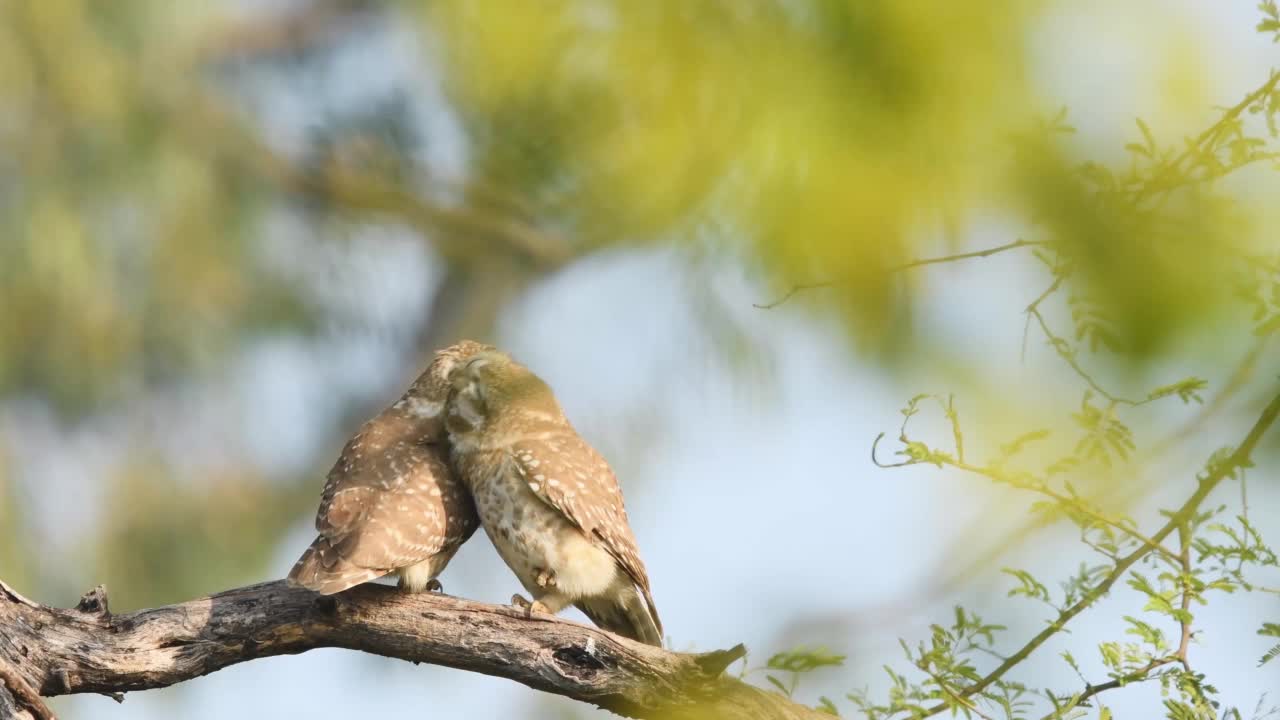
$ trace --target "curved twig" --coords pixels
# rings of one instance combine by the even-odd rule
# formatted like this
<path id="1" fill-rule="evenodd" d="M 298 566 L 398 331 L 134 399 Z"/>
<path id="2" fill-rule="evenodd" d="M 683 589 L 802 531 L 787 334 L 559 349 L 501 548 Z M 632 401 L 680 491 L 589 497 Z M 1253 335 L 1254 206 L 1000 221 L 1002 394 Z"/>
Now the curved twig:
<path id="1" fill-rule="evenodd" d="M 910 465 L 917 464 L 919 462 L 911 459 L 895 463 L 883 463 L 878 460 L 877 455 L 877 450 L 879 442 L 884 438 L 886 433 L 880 432 L 873 442 L 871 449 L 871 460 L 877 467 L 884 468 L 891 468 L 904 467 Z"/>
<path id="2" fill-rule="evenodd" d="M 991 248 L 975 251 L 931 258 L 914 259 L 905 263 L 887 268 L 885 273 L 894 273 L 918 267 L 961 260 L 986 257 L 1018 248 L 1045 245 L 1043 241 L 1028 241 L 1021 238 L 1013 242 Z M 769 303 L 761 304 L 753 303 L 753 307 L 760 309 L 772 309 L 784 303 L 799 292 L 835 286 L 840 282 L 835 280 L 793 285 L 783 296 Z"/>

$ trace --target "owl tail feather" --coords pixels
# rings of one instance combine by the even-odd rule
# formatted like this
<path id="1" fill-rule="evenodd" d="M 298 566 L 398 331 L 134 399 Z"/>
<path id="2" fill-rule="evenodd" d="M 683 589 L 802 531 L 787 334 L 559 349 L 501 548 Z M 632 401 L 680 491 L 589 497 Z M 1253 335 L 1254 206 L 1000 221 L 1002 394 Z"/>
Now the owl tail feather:
<path id="1" fill-rule="evenodd" d="M 603 629 L 634 640 L 662 648 L 662 632 L 657 620 L 656 612 L 649 612 L 653 602 L 646 591 L 644 600 L 633 586 L 613 597 L 601 597 L 586 599 L 575 604 L 592 622 Z"/>
<path id="2" fill-rule="evenodd" d="M 661 646 L 664 633 L 662 622 L 658 614 L 657 609 L 650 590 L 647 585 L 642 585 L 640 589 L 642 593 L 647 612 L 656 628 L 656 632 L 658 639 L 658 645 Z"/>
<path id="3" fill-rule="evenodd" d="M 309 589 L 324 595 L 334 594 L 384 575 L 385 571 L 355 566 L 342 558 L 326 538 L 320 537 L 315 540 L 293 567 L 286 579 L 289 584 Z"/>

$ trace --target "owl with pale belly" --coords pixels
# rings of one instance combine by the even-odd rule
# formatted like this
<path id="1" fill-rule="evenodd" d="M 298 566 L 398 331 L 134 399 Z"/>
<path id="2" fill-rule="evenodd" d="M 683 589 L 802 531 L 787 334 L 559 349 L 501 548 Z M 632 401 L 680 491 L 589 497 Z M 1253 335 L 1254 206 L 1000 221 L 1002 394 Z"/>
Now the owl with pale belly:
<path id="1" fill-rule="evenodd" d="M 651 593 L 649 579 L 630 528 L 618 482 L 607 462 L 571 426 L 546 382 L 502 352 L 485 349 L 454 368 L 450 377 L 451 390 L 444 414 L 457 474 L 470 491 L 482 524 L 502 558 L 532 597 L 532 602 L 518 595 L 512 601 L 530 612 L 556 613 L 572 604 L 603 629 L 652 645 L 662 646 L 662 628 Z"/>

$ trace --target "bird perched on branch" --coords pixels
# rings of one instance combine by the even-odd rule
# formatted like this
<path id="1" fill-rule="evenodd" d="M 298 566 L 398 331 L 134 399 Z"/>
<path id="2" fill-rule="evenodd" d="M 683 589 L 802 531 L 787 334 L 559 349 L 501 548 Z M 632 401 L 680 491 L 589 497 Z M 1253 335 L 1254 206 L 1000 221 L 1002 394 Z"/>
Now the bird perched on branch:
<path id="1" fill-rule="evenodd" d="M 448 377 L 453 368 L 490 346 L 465 340 L 436 353 L 429 367 L 397 402 L 366 423 L 348 443 L 328 475 L 315 523 L 319 535 L 290 571 L 288 582 L 328 595 L 394 572 L 402 589 L 411 592 L 441 589 L 436 578 L 479 524 L 471 497 L 450 466 L 442 415 L 449 390 Z"/>
<path id="2" fill-rule="evenodd" d="M 451 378 L 452 391 L 446 407 L 446 423 L 456 469 L 475 500 L 481 522 L 498 551 L 533 598 L 531 602 L 517 594 L 511 601 L 529 612 L 556 613 L 572 603 L 600 627 L 654 646 L 662 646 L 662 628 L 650 590 L 650 583 L 628 520 L 618 482 L 606 461 L 581 438 L 564 415 L 548 384 L 504 353 L 486 349 L 456 367 Z"/>

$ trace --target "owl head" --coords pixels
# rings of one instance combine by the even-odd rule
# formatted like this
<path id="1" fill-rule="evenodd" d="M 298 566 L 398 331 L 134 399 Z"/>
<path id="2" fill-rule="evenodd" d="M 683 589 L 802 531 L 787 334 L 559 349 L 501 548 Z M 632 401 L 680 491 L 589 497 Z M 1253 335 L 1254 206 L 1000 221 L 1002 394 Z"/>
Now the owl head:
<path id="1" fill-rule="evenodd" d="M 450 377 L 454 370 L 464 364 L 473 357 L 481 353 L 497 350 L 492 346 L 471 340 L 462 340 L 436 352 L 429 366 L 410 388 L 406 395 L 440 403 L 445 402 L 450 391 Z"/>
<path id="2" fill-rule="evenodd" d="M 449 378 L 453 371 L 472 357 L 480 353 L 493 350 L 492 346 L 470 340 L 464 340 L 436 352 L 430 364 L 394 406 L 397 410 L 431 425 L 427 434 L 433 437 L 444 435 L 443 413 L 450 390 Z"/>
<path id="3" fill-rule="evenodd" d="M 557 422 L 563 416 L 549 386 L 538 376 L 503 352 L 491 348 L 476 353 L 464 362 L 455 366 L 450 376 L 450 391 L 446 406 L 446 427 L 451 435 L 463 435 L 478 432 L 530 429 L 539 422 Z"/>

